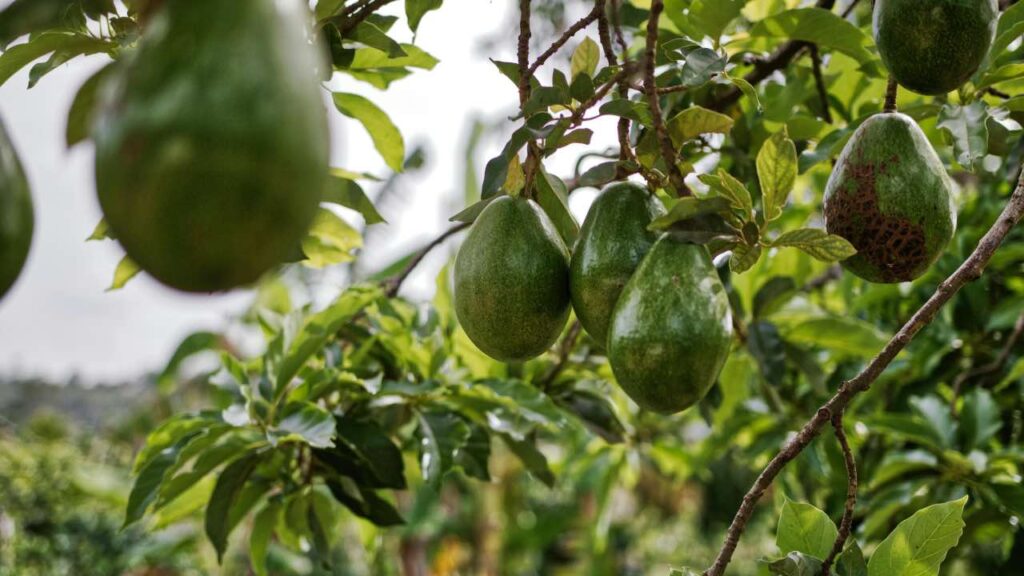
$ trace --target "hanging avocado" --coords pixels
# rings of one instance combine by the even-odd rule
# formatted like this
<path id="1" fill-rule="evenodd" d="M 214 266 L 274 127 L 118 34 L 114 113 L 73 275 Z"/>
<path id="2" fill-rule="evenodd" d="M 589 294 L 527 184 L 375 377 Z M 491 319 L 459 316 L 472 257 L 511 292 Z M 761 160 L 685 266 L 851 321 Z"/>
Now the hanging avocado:
<path id="1" fill-rule="evenodd" d="M 874 36 L 883 62 L 899 84 L 915 92 L 927 95 L 942 95 L 959 88 L 977 71 L 992 46 L 999 12 L 996 0 L 876 0 L 874 10 Z"/>
<path id="2" fill-rule="evenodd" d="M 648 230 L 648 225 L 665 211 L 660 202 L 646 188 L 630 183 L 617 183 L 605 189 L 590 208 L 572 256 L 570 268 L 570 288 L 574 310 L 582 325 L 597 342 L 604 346 L 613 309 L 624 287 L 643 258 L 660 235 Z"/>
<path id="3" fill-rule="evenodd" d="M 480 350 L 495 359 L 508 362 L 528 360 L 544 352 L 557 340 L 567 321 L 570 307 L 568 262 L 569 255 L 553 224 L 539 206 L 527 199 L 505 196 L 492 201 L 478 217 L 457 256 L 454 269 L 456 314 L 464 330 Z"/>
<path id="4" fill-rule="evenodd" d="M 910 117 L 898 113 L 877 114 L 864 122 L 853 135 L 841 154 L 826 187 L 824 209 L 827 231 L 846 238 L 858 250 L 858 254 L 842 262 L 843 267 L 870 282 L 893 283 L 913 280 L 923 274 L 939 257 L 954 233 L 956 225 L 953 184 L 936 153 L 921 130 Z"/>
<path id="5" fill-rule="evenodd" d="M 619 385 L 642 408 L 665 414 L 680 412 L 692 406 L 702 399 L 717 379 L 731 349 L 732 339 L 731 312 L 726 292 L 704 246 L 681 242 L 665 234 L 654 244 L 623 290 L 614 310 L 608 336 L 608 358 Z"/>
<path id="6" fill-rule="evenodd" d="M 316 76 L 319 52 L 306 38 L 307 14 L 299 2 L 267 0 L 168 1 L 156 12 L 135 52 L 105 88 L 104 103 L 94 136 L 96 147 L 96 177 L 99 200 L 109 226 L 131 259 L 162 283 L 189 292 L 221 291 L 252 283 L 272 267 L 294 255 L 313 218 L 324 189 L 328 172 L 328 139 L 326 114 Z"/>
<path id="7" fill-rule="evenodd" d="M 28 256 L 34 229 L 34 215 L 29 186 L 15 149 L 2 122 L 0 122 L 0 299 L 8 292 L 20 275 Z"/>

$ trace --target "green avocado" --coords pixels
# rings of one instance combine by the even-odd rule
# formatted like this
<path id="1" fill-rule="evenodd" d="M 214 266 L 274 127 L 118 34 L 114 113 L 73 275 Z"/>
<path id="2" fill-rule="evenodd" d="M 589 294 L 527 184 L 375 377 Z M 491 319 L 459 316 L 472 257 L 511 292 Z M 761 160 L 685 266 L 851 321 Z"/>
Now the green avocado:
<path id="1" fill-rule="evenodd" d="M 905 282 L 919 277 L 938 259 L 955 232 L 956 220 L 953 184 L 938 156 L 917 124 L 907 115 L 892 113 L 872 116 L 858 128 L 840 155 L 826 187 L 824 205 L 827 232 L 844 237 L 858 250 L 858 254 L 842 262 L 843 267 L 865 280 L 881 283 Z"/>
<path id="2" fill-rule="evenodd" d="M 658 233 L 647 230 L 648 225 L 665 211 L 662 205 L 646 188 L 630 183 L 619 183 L 610 186 L 601 193 L 589 210 L 573 253 L 570 266 L 570 286 L 573 308 L 582 325 L 593 338 L 603 346 L 607 340 L 608 327 L 614 307 L 624 287 L 643 258 L 657 239 Z"/>
<path id="3" fill-rule="evenodd" d="M 188 292 L 220 292 L 254 282 L 269 269 L 296 254 L 314 216 L 327 183 L 329 146 L 326 113 L 316 73 L 321 52 L 308 40 L 308 14 L 300 2 L 267 0 L 166 1 L 150 22 L 134 54 L 103 88 L 103 103 L 94 134 L 96 146 L 96 181 L 100 204 L 110 228 L 131 259 L 164 284 Z"/>
<path id="4" fill-rule="evenodd" d="M 876 0 L 874 11 L 874 36 L 883 62 L 899 84 L 915 92 L 927 95 L 941 95 L 957 89 L 976 72 L 990 50 L 994 37 L 999 13 L 997 0 Z"/>
<path id="5" fill-rule="evenodd" d="M 34 212 L 28 183 L 14 147 L 2 122 L 0 122 L 0 299 L 6 294 L 20 275 L 28 256 L 34 229 Z"/>
<path id="6" fill-rule="evenodd" d="M 553 224 L 537 204 L 527 199 L 504 196 L 492 201 L 478 217 L 457 256 L 454 269 L 456 314 L 464 330 L 477 347 L 492 358 L 507 362 L 524 361 L 542 354 L 557 340 L 567 321 L 570 309 L 568 252 Z"/>
<path id="7" fill-rule="evenodd" d="M 608 338 L 608 358 L 619 385 L 640 407 L 667 415 L 687 409 L 702 399 L 717 379 L 730 351 L 732 342 L 732 320 L 727 294 L 707 251 L 703 246 L 682 242 L 666 234 L 655 243 L 625 287 L 613 313 Z"/>

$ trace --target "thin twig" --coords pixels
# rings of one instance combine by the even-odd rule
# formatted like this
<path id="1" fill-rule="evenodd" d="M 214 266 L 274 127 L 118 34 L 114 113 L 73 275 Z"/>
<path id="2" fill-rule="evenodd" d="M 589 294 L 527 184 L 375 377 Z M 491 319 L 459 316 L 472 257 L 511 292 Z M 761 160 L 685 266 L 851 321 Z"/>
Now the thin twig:
<path id="1" fill-rule="evenodd" d="M 966 284 L 980 277 L 993 255 L 1024 215 L 1024 171 L 1003 211 L 964 263 L 938 287 L 936 291 L 912 316 L 858 375 L 842 384 L 836 394 L 818 410 L 815 414 L 767 465 L 745 496 L 727 532 L 725 541 L 712 566 L 705 572 L 705 576 L 723 576 L 754 509 L 761 497 L 781 471 L 804 450 L 830 420 L 831 415 L 842 412 L 857 395 L 867 390 L 919 331 L 928 325 L 943 306 Z"/>
<path id="2" fill-rule="evenodd" d="M 518 42 L 517 55 L 519 74 L 518 92 L 521 107 L 525 105 L 530 95 L 532 74 L 529 63 L 529 46 L 532 33 L 530 20 L 531 12 L 531 4 L 530 0 L 520 0 L 520 24 Z"/>
<path id="3" fill-rule="evenodd" d="M 895 79 L 895 78 L 890 75 L 888 82 L 886 91 L 883 111 L 886 113 L 893 113 L 897 111 L 897 107 L 896 103 L 898 94 L 898 84 Z"/>
<path id="4" fill-rule="evenodd" d="M 629 118 L 620 117 L 617 126 L 617 134 L 620 148 L 619 157 L 619 164 L 616 174 L 616 180 L 624 180 L 628 175 L 627 164 L 635 164 L 653 191 L 656 187 L 656 179 L 638 161 L 632 148 L 630 138 L 631 122 Z M 611 0 L 611 23 L 618 43 L 622 52 L 622 60 L 624 69 L 629 69 L 633 65 L 628 53 L 628 49 L 622 31 L 620 13 L 620 0 Z M 607 32 L 608 15 L 603 13 L 599 20 L 599 34 L 603 25 L 606 33 L 601 33 L 600 37 L 604 51 L 610 65 L 614 65 L 616 61 L 615 52 L 610 36 Z M 630 86 L 627 78 L 624 77 L 619 84 L 618 91 L 620 98 L 628 99 Z"/>
<path id="5" fill-rule="evenodd" d="M 853 0 L 849 6 L 844 10 L 842 14 L 842 18 L 845 19 L 851 14 L 858 4 L 860 0 Z"/>
<path id="6" fill-rule="evenodd" d="M 692 193 L 686 184 L 685 179 L 677 164 L 677 154 L 662 116 L 660 101 L 655 80 L 656 52 L 659 28 L 658 22 L 664 7 L 664 0 L 652 0 L 647 28 L 647 34 L 644 67 L 644 86 L 653 120 L 655 132 L 661 148 L 661 153 L 666 164 L 670 181 L 679 197 L 692 196 Z"/>
<path id="7" fill-rule="evenodd" d="M 386 281 L 384 285 L 385 289 L 385 293 L 388 298 L 394 298 L 398 293 L 403 283 L 424 259 L 427 255 L 451 237 L 469 227 L 470 223 L 461 223 L 450 228 L 421 249 L 398 275 Z"/>
<path id="8" fill-rule="evenodd" d="M 832 416 L 832 425 L 843 454 L 847 476 L 847 493 L 844 510 L 836 539 L 830 552 L 822 564 L 821 576 L 829 576 L 831 567 L 844 546 L 851 533 L 853 516 L 857 500 L 858 482 L 858 474 L 856 462 L 843 427 L 843 412 L 838 412 Z"/>
<path id="9" fill-rule="evenodd" d="M 991 95 L 1002 99 L 1007 100 L 1013 97 L 1011 94 L 1002 91 L 993 87 L 989 87 L 984 91 Z"/>
<path id="10" fill-rule="evenodd" d="M 827 87 L 823 78 L 821 56 L 817 45 L 812 43 L 809 47 L 810 54 L 812 61 L 812 68 L 813 74 L 819 95 L 823 118 L 826 123 L 831 124 L 833 120 L 831 113 Z"/>
<path id="11" fill-rule="evenodd" d="M 343 38 L 345 36 L 380 8 L 396 0 L 372 0 L 366 3 L 360 8 L 352 13 L 344 13 L 336 17 L 335 21 L 339 26 L 339 30 Z"/>
<path id="12" fill-rule="evenodd" d="M 581 30 L 585 28 L 591 23 L 597 20 L 603 12 L 604 8 L 604 0 L 595 0 L 594 8 L 585 16 L 572 25 L 529 66 L 529 73 L 531 76 L 572 37 Z"/>
<path id="13" fill-rule="evenodd" d="M 1024 313 L 1018 318 L 1004 346 L 995 360 L 987 365 L 959 374 L 954 381 L 950 406 L 951 414 L 955 419 L 958 415 L 957 403 L 964 383 L 971 379 L 999 372 L 1005 367 L 1016 345 L 1024 333 Z"/>

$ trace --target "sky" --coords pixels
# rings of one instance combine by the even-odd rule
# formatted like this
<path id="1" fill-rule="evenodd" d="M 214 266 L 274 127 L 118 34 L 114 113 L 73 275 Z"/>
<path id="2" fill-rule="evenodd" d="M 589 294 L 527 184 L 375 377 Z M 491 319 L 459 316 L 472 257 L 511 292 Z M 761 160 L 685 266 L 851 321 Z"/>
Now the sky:
<path id="1" fill-rule="evenodd" d="M 88 143 L 69 150 L 63 145 L 67 111 L 79 86 L 107 60 L 102 56 L 74 60 L 51 73 L 29 91 L 27 67 L 0 88 L 0 114 L 19 152 L 33 190 L 36 213 L 36 230 L 30 258 L 18 283 L 0 304 L 0 377 L 38 376 L 60 381 L 75 376 L 92 383 L 121 381 L 161 367 L 184 336 L 199 329 L 220 330 L 251 301 L 251 293 L 244 290 L 213 296 L 183 295 L 140 274 L 121 291 L 105 292 L 122 252 L 115 242 L 84 242 L 101 217 L 93 186 L 93 151 Z M 424 244 L 444 229 L 463 197 L 465 139 L 476 117 L 495 124 L 513 113 L 517 102 L 516 89 L 486 58 L 514 60 L 513 36 L 505 33 L 512 3 L 504 0 L 448 0 L 440 11 L 425 16 L 414 42 L 441 61 L 433 71 L 420 71 L 383 92 L 340 75 L 328 85 L 332 89 L 358 93 L 372 99 L 388 113 L 404 135 L 408 150 L 418 143 L 427 146 L 428 167 L 402 180 L 400 193 L 381 208 L 388 228 L 378 232 L 366 258 L 384 263 Z M 386 176 L 388 172 L 360 125 L 331 110 L 332 165 Z M 449 246 L 423 263 L 402 294 L 414 298 L 430 297 L 432 279 L 455 246 Z M 478 172 L 503 143 L 492 137 L 474 159 Z M 582 218 L 595 192 L 583 191 L 573 196 L 571 209 Z M 569 174 L 576 146 L 548 166 L 554 173 Z M 597 122 L 594 147 L 612 144 L 614 127 Z M 509 38 L 495 53 L 485 53 L 479 48 L 486 39 Z M 400 41 L 413 40 L 402 21 L 395 26 Z M 581 35 L 564 49 L 563 60 L 568 58 Z"/>

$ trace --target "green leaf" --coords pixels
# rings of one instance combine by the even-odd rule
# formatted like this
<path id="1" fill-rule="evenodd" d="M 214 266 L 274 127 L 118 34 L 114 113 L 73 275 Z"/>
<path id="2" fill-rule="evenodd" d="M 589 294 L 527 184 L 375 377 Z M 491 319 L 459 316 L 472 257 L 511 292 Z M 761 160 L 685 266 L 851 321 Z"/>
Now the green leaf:
<path id="1" fill-rule="evenodd" d="M 738 274 L 741 274 L 749 270 L 759 261 L 763 251 L 762 247 L 758 245 L 739 244 L 733 248 L 730 258 L 730 270 Z"/>
<path id="2" fill-rule="evenodd" d="M 934 429 L 922 418 L 908 414 L 878 414 L 863 418 L 863 421 L 870 431 L 889 434 L 899 439 L 910 441 L 937 450 L 942 450 L 944 442 L 941 438 L 936 437 Z M 922 469 L 928 468 L 927 461 L 919 463 Z"/>
<path id="3" fill-rule="evenodd" d="M 723 72 L 723 77 L 736 86 L 743 94 L 743 95 L 753 103 L 757 112 L 762 112 L 763 108 L 760 99 L 756 90 L 748 81 L 741 77 L 735 77 Z"/>
<path id="4" fill-rule="evenodd" d="M 256 576 L 268 576 L 267 565 L 268 548 L 277 524 L 281 518 L 282 510 L 280 503 L 276 501 L 271 501 L 266 504 L 255 517 L 251 534 L 249 553 L 252 570 Z"/>
<path id="5" fill-rule="evenodd" d="M 958 163 L 969 170 L 973 170 L 977 162 L 987 154 L 988 134 L 987 120 L 989 116 L 986 103 L 977 101 L 967 106 L 948 104 L 944 105 L 939 113 L 937 127 L 948 132 L 952 139 Z"/>
<path id="6" fill-rule="evenodd" d="M 777 576 L 820 576 L 822 561 L 816 558 L 805 555 L 798 552 L 791 552 L 785 557 L 781 559 L 769 562 L 767 566 L 769 574 Z"/>
<path id="7" fill-rule="evenodd" d="M 535 181 L 536 193 L 536 199 L 557 229 L 566 246 L 573 246 L 579 234 L 579 225 L 569 209 L 567 191 L 564 183 L 558 178 L 548 173 L 544 168 L 540 167 Z"/>
<path id="8" fill-rule="evenodd" d="M 681 73 L 681 84 L 688 87 L 697 87 L 707 83 L 716 75 L 723 72 L 728 61 L 726 57 L 708 48 L 700 47 L 687 54 Z"/>
<path id="9" fill-rule="evenodd" d="M 766 141 L 759 152 L 756 161 L 757 172 L 761 188 L 764 214 L 766 221 L 776 220 L 781 214 L 795 183 L 797 172 L 797 156 L 794 142 L 788 138 L 785 127 Z"/>
<path id="10" fill-rule="evenodd" d="M 369 21 L 365 20 L 357 25 L 354 30 L 348 32 L 348 37 L 371 47 L 386 53 L 389 58 L 400 58 L 407 55 L 401 45 L 396 41 L 391 38 L 382 30 Z"/>
<path id="11" fill-rule="evenodd" d="M 1000 409 L 993 396 L 988 390 L 981 388 L 976 388 L 964 396 L 962 409 L 960 413 L 960 431 L 964 441 L 965 452 L 974 449 L 982 449 L 995 435 L 1002 428 L 1002 421 L 1000 415 Z"/>
<path id="12" fill-rule="evenodd" d="M 331 413 L 317 405 L 309 402 L 298 402 L 287 405 L 283 412 L 283 416 L 277 427 L 277 431 L 282 433 L 283 438 L 296 438 L 315 448 L 327 448 L 333 446 L 333 438 L 335 431 L 335 420 Z"/>
<path id="13" fill-rule="evenodd" d="M 212 420 L 206 416 L 200 416 L 189 414 L 181 414 L 167 420 L 149 434 L 133 465 L 132 474 L 138 474 L 163 452 L 176 444 L 182 439 L 206 428 L 218 421 Z"/>
<path id="14" fill-rule="evenodd" d="M 850 545 L 842 553 L 839 557 L 836 566 L 837 576 L 868 576 L 867 565 L 862 550 L 856 541 L 852 541 Z"/>
<path id="15" fill-rule="evenodd" d="M 599 188 L 615 180 L 617 174 L 619 163 L 614 161 L 598 164 L 586 170 L 579 178 L 577 185 L 581 187 L 592 187 Z"/>
<path id="16" fill-rule="evenodd" d="M 1003 55 L 1004 51 L 1017 39 L 1024 35 L 1024 5 L 1019 3 L 1015 3 L 1003 11 L 999 18 L 996 34 L 989 57 L 992 59 L 996 59 Z"/>
<path id="17" fill-rule="evenodd" d="M 676 202 L 668 213 L 655 219 L 648 227 L 652 230 L 664 230 L 669 228 L 674 224 L 708 214 L 719 214 L 728 213 L 731 209 L 731 204 L 728 199 L 721 197 L 700 198 L 696 197 L 683 197 Z"/>
<path id="18" fill-rule="evenodd" d="M 524 147 L 531 137 L 531 133 L 527 126 L 522 126 L 513 133 L 500 154 L 489 161 L 485 167 L 484 179 L 481 188 L 481 196 L 483 200 L 488 200 L 499 193 L 507 178 L 509 167 L 513 157 L 518 155 L 519 151 Z"/>
<path id="19" fill-rule="evenodd" d="M 546 457 L 537 448 L 534 442 L 530 440 L 518 440 L 507 434 L 500 434 L 500 436 L 513 453 L 517 456 L 527 469 L 532 474 L 549 488 L 554 486 L 555 481 L 555 477 L 553 473 L 550 469 Z"/>
<path id="20" fill-rule="evenodd" d="M 862 65 L 873 64 L 876 59 L 869 49 L 873 44 L 871 38 L 857 26 L 828 10 L 816 7 L 790 10 L 772 15 L 758 22 L 751 31 L 751 36 L 799 40 L 814 43 L 825 49 L 836 50 L 849 56 Z"/>
<path id="21" fill-rule="evenodd" d="M 107 223 L 105 219 L 101 219 L 97 224 L 93 231 L 87 239 L 86 237 L 86 241 L 97 241 L 109 239 L 114 239 Z"/>
<path id="22" fill-rule="evenodd" d="M 782 233 L 771 245 L 775 247 L 795 247 L 816 259 L 825 262 L 837 262 L 849 258 L 857 253 L 856 249 L 845 239 L 836 235 L 829 234 L 823 230 L 811 228 L 803 228 Z"/>
<path id="23" fill-rule="evenodd" d="M 838 535 L 838 531 L 835 525 L 825 512 L 809 504 L 797 502 L 786 499 L 782 507 L 777 531 L 776 544 L 784 555 L 794 551 L 818 558 L 826 558 L 830 551 Z"/>
<path id="24" fill-rule="evenodd" d="M 166 448 L 149 458 L 136 479 L 129 497 L 123 527 L 129 526 L 142 518 L 149 506 L 155 501 L 160 490 L 167 472 L 176 463 L 179 453 L 194 439 L 199 435 L 199 430 L 194 430 L 179 439 L 173 446 Z"/>
<path id="25" fill-rule="evenodd" d="M 343 219 L 328 209 L 319 208 L 311 226 L 306 236 L 301 243 L 303 253 L 306 257 L 304 264 L 311 267 L 320 269 L 329 266 L 351 261 L 355 259 L 354 251 L 362 246 L 362 238 L 358 231 L 353 228 Z"/>
<path id="26" fill-rule="evenodd" d="M 450 218 L 449 221 L 453 222 L 472 223 L 486 207 L 490 203 L 505 194 L 500 194 L 474 203 Z"/>
<path id="27" fill-rule="evenodd" d="M 349 322 L 366 307 L 382 296 L 381 288 L 374 286 L 362 286 L 358 285 L 350 288 L 326 309 L 308 318 L 305 322 L 282 360 L 277 375 L 277 387 L 275 391 L 275 401 L 283 395 L 291 381 L 310 357 L 322 349 L 327 340 Z"/>
<path id="28" fill-rule="evenodd" d="M 869 358 L 877 354 L 888 341 L 887 336 L 869 323 L 850 317 L 831 316 L 809 319 L 783 332 L 786 340 L 792 343 L 817 346 L 843 354 Z"/>
<path id="29" fill-rule="evenodd" d="M 720 168 L 716 175 L 702 175 L 699 177 L 700 181 L 709 186 L 712 192 L 728 200 L 733 208 L 743 212 L 748 219 L 753 209 L 753 203 L 751 195 L 746 186 L 723 169 Z"/>
<path id="30" fill-rule="evenodd" d="M 84 35 L 55 32 L 46 32 L 33 37 L 29 41 L 9 48 L 0 55 L 0 85 L 4 84 L 7 80 L 24 67 L 39 58 L 52 52 L 59 50 L 78 55 L 84 55 L 105 52 L 110 52 L 115 49 L 116 44 Z"/>
<path id="31" fill-rule="evenodd" d="M 105 290 L 108 292 L 116 291 L 121 289 L 132 279 L 140 273 L 141 269 L 131 259 L 125 256 L 120 261 L 116 267 L 111 285 Z"/>
<path id="32" fill-rule="evenodd" d="M 876 549 L 868 563 L 868 576 L 937 576 L 941 565 L 947 554 L 958 543 L 964 527 L 963 512 L 967 500 L 966 496 L 958 500 L 934 505 L 921 509 L 909 518 L 900 523 L 897 527 Z"/>
<path id="33" fill-rule="evenodd" d="M 177 347 L 163 370 L 157 377 L 157 382 L 161 387 L 170 389 L 174 384 L 174 380 L 182 363 L 187 359 L 201 352 L 221 349 L 225 341 L 221 335 L 213 332 L 197 332 L 187 336 Z"/>
<path id="34" fill-rule="evenodd" d="M 391 440 L 383 429 L 376 422 L 369 420 L 358 420 L 352 417 L 337 417 L 336 422 L 336 436 L 334 446 L 326 450 L 318 450 L 314 452 L 316 458 L 336 473 L 352 478 L 361 485 L 376 489 L 385 488 L 400 490 L 406 488 L 406 480 L 404 474 L 404 463 L 400 449 Z"/>
<path id="35" fill-rule="evenodd" d="M 424 15 L 433 10 L 439 9 L 442 5 L 443 0 L 405 0 L 405 10 L 409 27 L 412 32 L 416 33 Z"/>
<path id="36" fill-rule="evenodd" d="M 626 431 L 613 406 L 607 398 L 585 390 L 570 390 L 555 398 L 555 402 L 580 418 L 589 429 L 609 443 L 620 443 L 625 441 Z"/>
<path id="37" fill-rule="evenodd" d="M 978 90 L 983 90 L 992 86 L 1006 82 L 1017 80 L 1024 77 L 1024 64 L 1020 63 L 1011 63 L 989 72 L 984 75 L 976 88 Z"/>
<path id="38" fill-rule="evenodd" d="M 243 489 L 260 460 L 260 455 L 252 454 L 236 461 L 229 465 L 219 476 L 206 511 L 205 520 L 205 529 L 208 537 L 217 552 L 218 562 L 222 561 L 227 545 L 228 537 L 232 528 L 229 516 L 236 503 L 240 502 Z"/>
<path id="39" fill-rule="evenodd" d="M 602 105 L 599 109 L 599 113 L 603 115 L 613 115 L 623 117 L 640 123 L 649 127 L 653 122 L 649 106 L 646 102 L 633 101 L 619 98 L 608 102 Z"/>
<path id="40" fill-rule="evenodd" d="M 581 73 L 593 78 L 600 60 L 600 49 L 596 42 L 587 36 L 577 47 L 573 53 L 571 59 L 571 73 L 570 77 L 574 81 Z"/>
<path id="41" fill-rule="evenodd" d="M 389 502 L 380 497 L 376 492 L 357 485 L 347 478 L 327 480 L 328 488 L 337 501 L 341 503 L 359 517 L 364 518 L 381 527 L 389 527 L 403 525 L 405 521 L 395 507 Z"/>
<path id="42" fill-rule="evenodd" d="M 360 213 L 368 225 L 372 225 L 386 222 L 362 188 L 356 181 L 347 177 L 347 173 L 332 168 L 328 188 L 322 201 L 340 205 Z"/>
<path id="43" fill-rule="evenodd" d="M 467 425 L 458 415 L 448 412 L 429 411 L 419 413 L 418 418 L 419 423 L 418 434 L 420 441 L 420 464 L 424 481 L 436 489 L 444 475 L 453 468 L 455 458 L 470 436 L 470 431 Z"/>
<path id="44" fill-rule="evenodd" d="M 693 106 L 686 109 L 669 120 L 666 125 L 673 142 L 677 147 L 688 141 L 700 135 L 713 133 L 728 134 L 735 123 L 732 118 L 699 106 Z"/>
<path id="45" fill-rule="evenodd" d="M 416 68 L 426 70 L 431 70 L 438 64 L 439 60 L 415 45 L 402 43 L 400 46 L 405 55 L 397 57 L 390 56 L 387 52 L 372 48 L 356 49 L 351 60 L 343 70 L 349 73 L 357 72 L 406 71 L 406 68 Z"/>
<path id="46" fill-rule="evenodd" d="M 69 0 L 15 0 L 7 5 L 0 13 L 0 46 L 6 45 L 20 36 L 60 26 L 64 20 L 64 16 L 68 8 Z"/>
<path id="47" fill-rule="evenodd" d="M 369 100 L 359 95 L 341 92 L 332 94 L 335 106 L 341 113 L 360 122 L 365 128 L 373 141 L 375 147 L 390 168 L 397 172 L 402 172 L 405 154 L 405 145 L 401 134 L 386 113 Z"/>
<path id="48" fill-rule="evenodd" d="M 491 480 L 489 472 L 489 462 L 491 451 L 491 443 L 490 434 L 483 426 L 472 423 L 468 423 L 470 430 L 470 435 L 464 446 L 460 451 L 456 460 L 456 465 L 460 467 L 467 476 L 486 482 Z"/>
<path id="49" fill-rule="evenodd" d="M 114 64 L 108 64 L 84 82 L 77 92 L 69 110 L 65 136 L 66 144 L 69 148 L 88 138 L 91 131 L 97 105 L 97 97 L 98 89 L 103 81 L 114 71 Z"/>
<path id="50" fill-rule="evenodd" d="M 694 26 L 709 37 L 716 41 L 720 38 L 725 29 L 733 20 L 739 16 L 743 8 L 749 0 L 692 0 L 689 9 L 688 16 Z"/>

